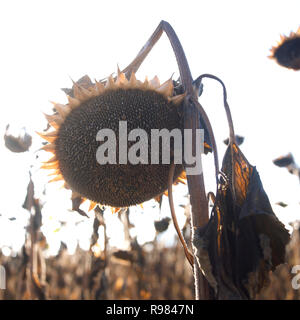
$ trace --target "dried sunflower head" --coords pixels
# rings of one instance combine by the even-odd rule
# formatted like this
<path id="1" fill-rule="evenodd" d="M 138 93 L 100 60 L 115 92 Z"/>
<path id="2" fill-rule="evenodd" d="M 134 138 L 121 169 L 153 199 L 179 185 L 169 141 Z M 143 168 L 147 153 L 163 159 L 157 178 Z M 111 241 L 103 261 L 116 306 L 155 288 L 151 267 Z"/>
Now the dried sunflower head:
<path id="1" fill-rule="evenodd" d="M 278 64 L 284 67 L 295 70 L 300 70 L 300 26 L 296 32 L 291 32 L 289 36 L 280 36 L 280 40 L 277 45 L 271 48 L 271 54 L 268 58 L 275 59 Z"/>
<path id="2" fill-rule="evenodd" d="M 25 128 L 21 129 L 18 135 L 14 135 L 10 130 L 10 126 L 9 123 L 6 127 L 5 135 L 4 136 L 5 146 L 11 151 L 16 153 L 20 153 L 28 151 L 32 143 L 32 139 L 31 135 L 27 133 Z"/>
<path id="3" fill-rule="evenodd" d="M 150 81 L 146 80 L 142 82 L 137 80 L 133 72 L 128 80 L 123 72 L 118 71 L 118 76 L 114 78 L 110 76 L 107 80 L 93 83 L 87 78 L 82 84 L 74 83 L 73 89 L 68 91 L 68 101 L 66 105 L 54 103 L 54 108 L 56 112 L 52 115 L 46 115 L 47 120 L 55 131 L 39 134 L 50 143 L 41 148 L 55 155 L 41 168 L 52 169 L 55 177 L 50 181 L 65 180 L 65 187 L 73 190 L 72 199 L 91 199 L 91 210 L 97 203 L 117 208 L 135 205 L 159 196 L 167 190 L 170 164 L 118 164 L 98 164 L 96 157 L 97 149 L 101 143 L 96 140 L 97 133 L 104 128 L 114 130 L 116 137 L 116 145 L 119 146 L 119 121 L 127 121 L 127 132 L 137 128 L 145 130 L 150 141 L 151 129 L 166 129 L 170 131 L 176 128 L 182 128 L 181 118 L 179 110 L 185 95 L 175 95 L 174 85 L 171 79 L 161 84 L 156 76 Z M 185 175 L 182 165 L 176 165 L 174 181 L 184 181 Z M 171 162 L 173 149 L 171 143 Z M 116 159 L 119 159 L 118 150 Z"/>

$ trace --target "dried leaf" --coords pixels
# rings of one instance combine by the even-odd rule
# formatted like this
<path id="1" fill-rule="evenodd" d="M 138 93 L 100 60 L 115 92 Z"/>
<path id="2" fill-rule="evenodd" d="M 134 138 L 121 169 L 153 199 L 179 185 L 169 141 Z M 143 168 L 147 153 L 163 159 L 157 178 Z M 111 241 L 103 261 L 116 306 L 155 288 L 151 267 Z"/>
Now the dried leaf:
<path id="1" fill-rule="evenodd" d="M 166 217 L 162 219 L 157 221 L 154 221 L 154 225 L 157 232 L 161 233 L 167 230 L 171 219 L 168 217 Z"/>
<path id="2" fill-rule="evenodd" d="M 133 262 L 135 259 L 133 252 L 126 250 L 119 250 L 113 253 L 113 255 L 114 257 L 119 259 L 121 260 L 130 261 L 128 262 Z"/>
<path id="3" fill-rule="evenodd" d="M 288 167 L 288 166 L 293 164 L 295 163 L 294 160 L 293 156 L 290 152 L 288 155 L 279 157 L 274 160 L 273 161 L 274 164 L 279 167 Z"/>
<path id="4" fill-rule="evenodd" d="M 81 209 L 80 208 L 81 203 L 85 200 L 84 199 L 80 197 L 76 197 L 72 199 L 72 210 L 76 211 L 81 215 L 89 218 L 89 216 Z"/>
<path id="5" fill-rule="evenodd" d="M 288 206 L 289 205 L 281 201 L 279 202 L 276 203 L 276 204 L 284 208 Z"/>
<path id="6" fill-rule="evenodd" d="M 285 254 L 285 247 L 289 241 L 289 233 L 275 215 L 263 187 L 258 173 L 255 167 L 251 166 L 236 144 L 228 147 L 223 162 L 222 170 L 224 174 L 221 178 L 215 203 L 210 220 L 206 226 L 196 230 L 194 244 L 198 261 L 211 286 L 215 289 L 217 299 L 253 299 L 256 295 L 269 281 L 269 271 L 274 270 L 276 266 L 284 262 Z M 208 255 L 209 259 L 204 258 Z"/>
<path id="7" fill-rule="evenodd" d="M 237 145 L 239 146 L 243 143 L 245 138 L 243 136 L 235 135 L 235 140 Z M 229 138 L 228 138 L 223 141 L 225 145 L 229 145 Z"/>
<path id="8" fill-rule="evenodd" d="M 288 155 L 284 156 L 282 156 L 274 160 L 273 161 L 274 164 L 279 167 L 284 167 L 288 170 L 290 174 L 293 174 L 299 177 L 300 180 L 300 169 L 296 163 L 295 162 L 292 154 L 290 152 Z"/>
<path id="9" fill-rule="evenodd" d="M 93 85 L 92 81 L 91 80 L 88 75 L 86 75 L 82 77 L 76 82 L 76 84 L 81 86 L 86 89 L 87 89 Z M 73 84 L 72 88 L 62 88 L 61 90 L 69 96 L 72 96 L 70 97 L 74 98 L 74 86 Z"/>

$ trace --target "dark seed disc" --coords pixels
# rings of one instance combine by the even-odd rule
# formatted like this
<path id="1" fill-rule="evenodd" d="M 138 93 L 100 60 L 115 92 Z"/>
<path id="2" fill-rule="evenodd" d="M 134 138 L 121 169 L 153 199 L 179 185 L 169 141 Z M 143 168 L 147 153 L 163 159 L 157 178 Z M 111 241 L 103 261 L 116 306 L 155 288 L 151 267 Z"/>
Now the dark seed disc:
<path id="1" fill-rule="evenodd" d="M 170 164 L 151 164 L 151 145 L 151 129 L 166 129 L 171 130 L 177 128 L 182 128 L 181 121 L 177 106 L 170 102 L 162 95 L 152 90 L 130 89 L 119 89 L 108 91 L 83 103 L 69 114 L 59 129 L 58 137 L 56 141 L 56 155 L 59 162 L 59 168 L 65 180 L 74 191 L 91 200 L 102 204 L 117 207 L 124 207 L 138 204 L 151 199 L 165 191 L 167 186 Z M 139 128 L 146 131 L 149 145 L 148 150 L 148 164 L 118 164 L 119 154 L 118 150 L 119 140 L 119 121 L 127 121 L 127 132 Z M 117 164 L 110 164 L 100 165 L 96 159 L 96 152 L 100 145 L 105 142 L 96 141 L 96 136 L 99 130 L 105 128 L 112 129 L 116 134 L 117 149 L 116 156 Z M 174 180 L 178 177 L 183 170 L 183 165 L 176 165 Z M 127 149 L 137 142 L 133 141 L 127 144 Z M 171 138 L 171 156 L 174 147 Z"/>

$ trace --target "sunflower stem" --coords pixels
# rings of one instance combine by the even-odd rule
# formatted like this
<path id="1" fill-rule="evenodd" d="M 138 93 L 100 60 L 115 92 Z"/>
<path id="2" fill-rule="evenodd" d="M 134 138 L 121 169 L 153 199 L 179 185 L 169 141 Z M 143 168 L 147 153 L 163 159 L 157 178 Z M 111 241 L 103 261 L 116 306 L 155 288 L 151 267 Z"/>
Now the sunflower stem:
<path id="1" fill-rule="evenodd" d="M 158 40 L 159 40 L 164 31 L 168 37 L 177 61 L 180 74 L 180 79 L 184 90 L 188 99 L 185 100 L 184 121 L 184 129 L 192 129 L 193 134 L 192 145 L 193 154 L 195 154 L 196 146 L 196 129 L 199 129 L 200 123 L 200 117 L 199 112 L 196 106 L 198 98 L 194 89 L 192 75 L 182 46 L 175 32 L 169 23 L 165 21 L 161 21 L 157 28 L 132 62 L 122 71 L 126 76 L 129 79 L 132 73 L 137 71 Z M 191 211 L 192 242 L 193 240 L 193 230 L 198 227 L 202 227 L 209 221 L 208 208 L 208 201 L 206 195 L 204 183 L 203 173 L 196 175 L 187 175 L 188 185 L 190 195 Z M 211 299 L 211 297 L 208 283 L 201 271 L 194 253 L 194 263 L 195 295 L 197 300 L 204 300 Z M 215 156 L 215 160 L 217 163 L 217 154 L 215 148 L 214 152 Z M 210 126 L 210 137 L 214 137 Z"/>
<path id="2" fill-rule="evenodd" d="M 194 257 L 191 253 L 187 246 L 186 242 L 183 236 L 178 224 L 174 206 L 172 188 L 172 186 L 174 178 L 175 164 L 173 163 L 170 168 L 169 174 L 168 185 L 168 195 L 170 208 L 173 221 L 175 229 L 182 244 L 187 259 L 193 268 L 194 262 Z"/>

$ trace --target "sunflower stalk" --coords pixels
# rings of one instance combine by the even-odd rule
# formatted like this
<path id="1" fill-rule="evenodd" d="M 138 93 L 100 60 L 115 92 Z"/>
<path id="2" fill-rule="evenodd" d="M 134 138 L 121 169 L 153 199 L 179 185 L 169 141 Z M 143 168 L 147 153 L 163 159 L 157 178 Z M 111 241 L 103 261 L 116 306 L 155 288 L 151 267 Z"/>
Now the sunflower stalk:
<path id="1" fill-rule="evenodd" d="M 175 32 L 169 23 L 165 21 L 161 21 L 157 28 L 147 42 L 140 51 L 137 56 L 122 72 L 129 78 L 132 72 L 136 72 L 161 36 L 164 31 L 168 37 L 174 52 L 177 62 L 179 68 L 181 84 L 186 95 L 184 106 L 184 129 L 192 129 L 193 135 L 192 149 L 194 154 L 196 149 L 196 129 L 199 129 L 200 121 L 199 111 L 195 105 L 198 104 L 198 98 L 193 86 L 193 81 L 191 73 L 184 51 L 178 38 Z M 188 175 L 187 178 L 190 197 L 192 216 L 191 222 L 193 230 L 198 227 L 202 227 L 207 223 L 209 218 L 208 211 L 208 201 L 206 195 L 203 174 L 201 173 L 197 175 Z M 196 299 L 206 300 L 212 298 L 210 294 L 209 286 L 207 281 L 201 272 L 195 258 L 194 259 L 194 265 L 195 293 Z M 212 141 L 216 166 L 218 169 L 218 161 L 214 136 L 208 119 L 204 111 L 200 105 L 201 115 L 204 114 L 204 120 L 208 128 L 209 136 Z"/>
<path id="2" fill-rule="evenodd" d="M 170 168 L 169 178 L 168 185 L 168 195 L 170 208 L 173 221 L 175 229 L 182 244 L 186 257 L 191 265 L 192 267 L 194 263 L 193 255 L 188 248 L 185 239 L 184 239 L 179 227 L 176 216 L 175 211 L 173 199 L 172 188 L 173 180 L 174 178 L 175 164 L 173 163 Z"/>

